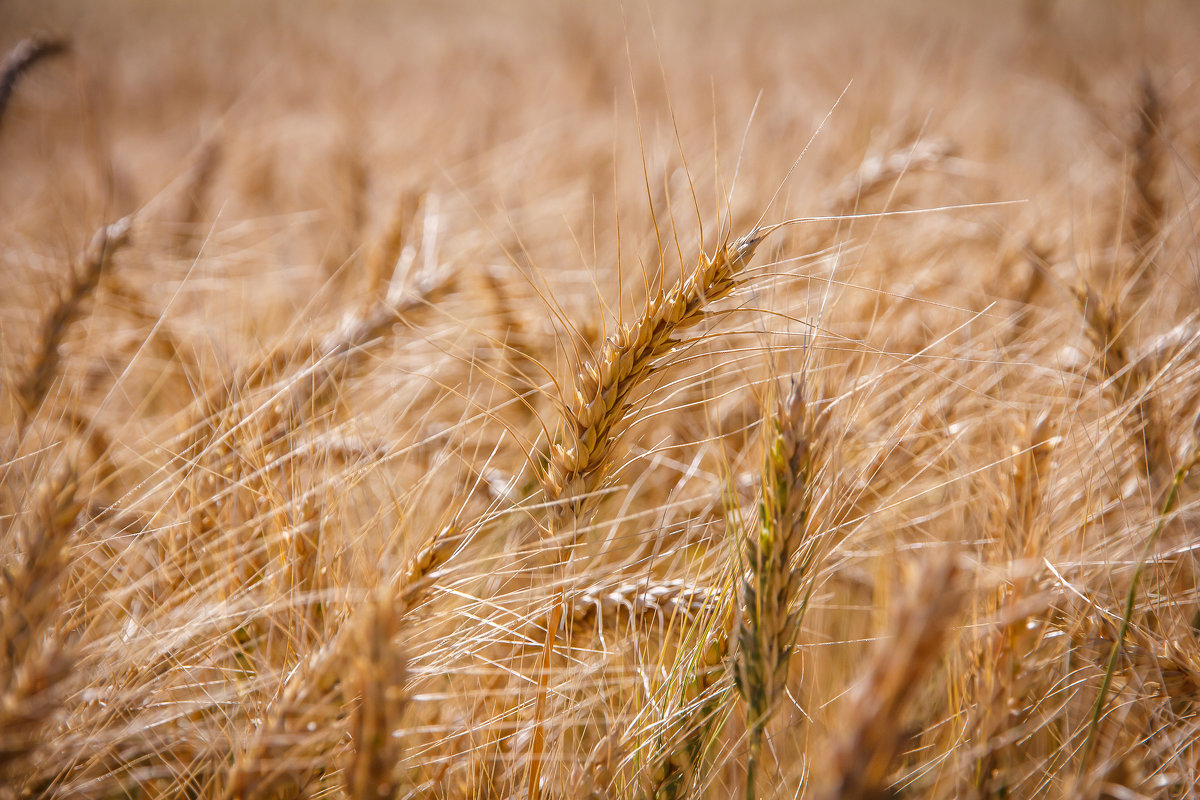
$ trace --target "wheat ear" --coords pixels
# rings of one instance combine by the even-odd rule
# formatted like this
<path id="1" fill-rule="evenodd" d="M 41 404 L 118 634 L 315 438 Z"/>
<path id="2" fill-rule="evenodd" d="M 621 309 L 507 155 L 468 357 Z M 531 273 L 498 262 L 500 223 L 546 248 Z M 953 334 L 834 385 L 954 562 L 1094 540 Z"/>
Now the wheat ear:
<path id="1" fill-rule="evenodd" d="M 405 686 L 407 678 L 406 661 L 394 643 L 400 617 L 387 594 L 382 594 L 364 609 L 365 617 L 356 632 L 356 652 L 351 665 L 359 699 L 350 722 L 350 737 L 353 743 L 352 756 L 344 777 L 346 793 L 353 800 L 387 800 L 396 794 L 396 770 L 400 754 L 400 743 L 391 733 L 398 728 L 407 700 Z"/>
<path id="2" fill-rule="evenodd" d="M 1134 357 L 1135 352 L 1128 340 L 1128 322 L 1118 305 L 1104 302 L 1087 282 L 1081 280 L 1074 289 L 1077 302 L 1084 319 L 1086 333 L 1098 352 L 1101 372 L 1116 404 L 1131 404 L 1131 414 L 1136 426 L 1134 433 L 1140 440 L 1146 465 L 1153 473 L 1156 486 L 1163 480 L 1161 465 L 1169 462 L 1169 441 L 1154 395 L 1150 393 L 1149 376 Z"/>
<path id="3" fill-rule="evenodd" d="M 361 690 L 362 705 L 352 721 L 351 733 L 356 749 L 348 779 L 352 798 L 371 796 L 369 781 L 386 777 L 383 761 L 391 744 L 381 745 L 378 736 L 402 712 L 404 661 L 389 643 L 409 613 L 417 607 L 432 581 L 431 573 L 447 561 L 461 541 L 457 526 L 450 525 L 440 530 L 425 547 L 408 560 L 398 581 L 376 590 L 376 596 L 349 619 L 333 639 L 290 673 L 275 700 L 270 704 L 263 721 L 229 768 L 222 797 L 226 800 L 238 800 L 289 792 L 309 781 L 337 737 L 338 710 L 346 699 L 347 688 Z M 346 666 L 357 667 L 357 687 L 348 687 L 341 674 Z M 364 685 L 382 675 L 389 681 L 386 687 Z M 366 642 L 389 631 L 387 641 Z"/>
<path id="4" fill-rule="evenodd" d="M 28 373 L 17 389 L 21 415 L 19 428 L 23 429 L 35 414 L 48 393 L 60 360 L 60 345 L 68 327 L 79 316 L 84 302 L 95 290 L 105 269 L 110 263 L 114 253 L 128 243 L 131 219 L 127 217 L 99 229 L 95 234 L 86 252 L 81 269 L 73 270 L 70 282 L 40 326 L 39 341 Z"/>
<path id="5" fill-rule="evenodd" d="M 738 654 L 735 675 L 737 688 L 745 700 L 749 746 L 747 774 L 747 798 L 754 798 L 756 776 L 767 722 L 782 695 L 799 626 L 812 589 L 813 574 L 822 539 L 812 534 L 810 523 L 811 514 L 814 441 L 818 434 L 814 410 L 805 398 L 803 383 L 796 383 L 770 420 L 758 515 L 753 531 L 747 537 L 747 569 L 743 586 L 742 617 L 737 630 Z"/>
<path id="6" fill-rule="evenodd" d="M 729 639 L 727 631 L 723 627 L 715 626 L 708 641 L 695 655 L 694 665 L 683 687 L 684 705 L 661 737 L 645 797 L 649 800 L 675 800 L 686 797 L 694 789 L 719 726 L 722 705 L 729 696 L 727 684 L 722 688 L 722 678 L 726 671 L 724 663 L 728 655 Z"/>
<path id="7" fill-rule="evenodd" d="M 703 587 L 677 580 L 643 580 L 606 588 L 584 588 L 569 592 L 566 596 L 566 623 L 581 631 L 591 629 L 602 632 L 605 627 L 614 628 L 625 618 L 632 620 L 645 617 L 661 626 L 682 622 L 697 615 L 713 603 L 711 592 Z"/>
<path id="8" fill-rule="evenodd" d="M 652 374 L 657 363 L 678 344 L 677 334 L 704 319 L 706 306 L 729 295 L 738 286 L 742 273 L 766 234 L 758 227 L 745 236 L 722 245 L 714 256 L 702 255 L 696 268 L 665 293 L 660 289 L 634 323 L 622 327 L 607 340 L 596 357 L 578 372 L 574 398 L 567 404 L 558 442 L 552 446 L 549 467 L 543 480 L 547 498 L 557 503 L 550 529 L 557 530 L 572 519 L 583 519 L 608 473 L 610 451 L 625 425 L 632 393 Z"/>

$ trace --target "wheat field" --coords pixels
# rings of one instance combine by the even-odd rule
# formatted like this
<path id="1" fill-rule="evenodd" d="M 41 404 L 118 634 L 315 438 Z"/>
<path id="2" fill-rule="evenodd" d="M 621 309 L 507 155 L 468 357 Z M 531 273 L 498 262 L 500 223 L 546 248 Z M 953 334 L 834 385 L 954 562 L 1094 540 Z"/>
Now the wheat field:
<path id="1" fill-rule="evenodd" d="M 0 3 L 0 377 L 0 800 L 23 798 L 1065 798 L 1182 798 L 1200 795 L 1200 144 L 1200 6 L 1189 2 L 1047 0 L 1005 3 L 736 2 L 732 0 L 221 2 Z"/>

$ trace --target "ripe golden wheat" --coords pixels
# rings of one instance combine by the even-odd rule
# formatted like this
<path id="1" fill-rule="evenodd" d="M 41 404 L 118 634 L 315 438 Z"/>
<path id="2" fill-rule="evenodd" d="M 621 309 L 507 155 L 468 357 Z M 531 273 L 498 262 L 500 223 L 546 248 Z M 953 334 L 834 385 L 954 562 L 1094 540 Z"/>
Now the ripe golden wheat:
<path id="1" fill-rule="evenodd" d="M 354 0 L 344 14 L 310 3 L 246 6 L 12 0 L 0 5 L 0 380 L 0 800 L 24 798 L 756 798 L 1187 798 L 1200 793 L 1200 562 L 1196 557 L 1200 400 L 1199 83 L 1193 58 L 1200 8 L 1189 2 L 952 4 L 688 3 L 431 3 Z"/>

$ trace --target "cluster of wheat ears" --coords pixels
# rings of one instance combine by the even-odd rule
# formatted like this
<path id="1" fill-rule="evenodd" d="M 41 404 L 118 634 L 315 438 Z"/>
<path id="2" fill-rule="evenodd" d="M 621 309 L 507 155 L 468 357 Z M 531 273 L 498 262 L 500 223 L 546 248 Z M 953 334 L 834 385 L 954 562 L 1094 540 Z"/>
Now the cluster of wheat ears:
<path id="1" fill-rule="evenodd" d="M 2 401 L 0 408 L 0 798 L 219 798 L 1192 797 L 1200 793 L 1200 254 L 1200 75 L 1190 51 L 1200 19 L 1189 4 L 1051 3 L 904 6 L 647 2 L 641 5 L 356 3 L 340 14 L 316 4 L 164 6 L 128 0 L 109 9 L 27 3 L 0 9 L 0 226 Z"/>

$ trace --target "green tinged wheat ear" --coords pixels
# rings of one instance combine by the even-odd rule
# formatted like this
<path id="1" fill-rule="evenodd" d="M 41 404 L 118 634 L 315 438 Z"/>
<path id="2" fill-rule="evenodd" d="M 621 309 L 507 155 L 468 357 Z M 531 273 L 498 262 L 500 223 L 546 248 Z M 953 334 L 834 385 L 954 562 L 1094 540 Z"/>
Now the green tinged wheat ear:
<path id="1" fill-rule="evenodd" d="M 702 255 L 696 268 L 664 293 L 661 289 L 649 302 L 639 318 L 610 336 L 594 360 L 586 364 L 577 375 L 575 395 L 566 405 L 559 441 L 552 446 L 549 467 L 543 480 L 548 499 L 559 502 L 550 528 L 556 531 L 572 519 L 584 519 L 608 473 L 610 451 L 624 427 L 633 392 L 652 374 L 659 360 L 678 344 L 677 334 L 704 319 L 706 306 L 729 295 L 739 284 L 742 273 L 766 234 L 757 228 L 739 239 L 723 244 L 713 256 Z"/>
<path id="2" fill-rule="evenodd" d="M 810 529 L 814 446 L 819 435 L 815 411 L 805 396 L 803 383 L 797 383 L 768 421 L 768 435 L 757 520 L 747 536 L 746 549 L 747 568 L 742 593 L 742 616 L 736 632 L 738 648 L 735 673 L 736 686 L 745 700 L 749 744 L 746 797 L 755 797 L 755 781 L 766 725 L 782 694 L 799 626 L 812 589 L 813 574 L 823 540 Z"/>

